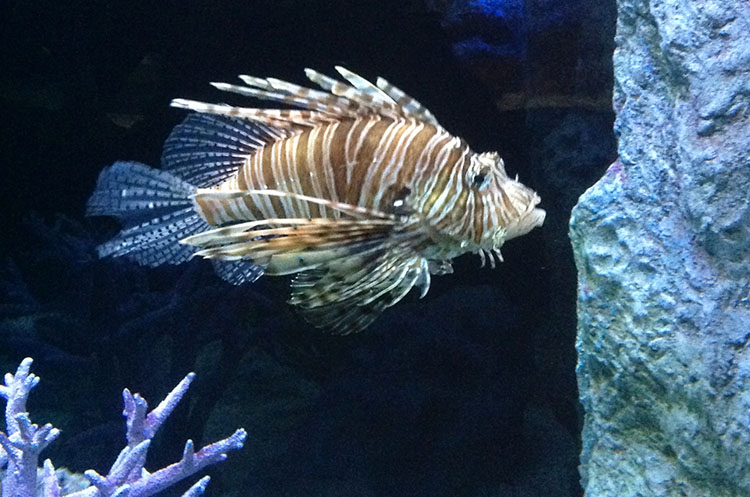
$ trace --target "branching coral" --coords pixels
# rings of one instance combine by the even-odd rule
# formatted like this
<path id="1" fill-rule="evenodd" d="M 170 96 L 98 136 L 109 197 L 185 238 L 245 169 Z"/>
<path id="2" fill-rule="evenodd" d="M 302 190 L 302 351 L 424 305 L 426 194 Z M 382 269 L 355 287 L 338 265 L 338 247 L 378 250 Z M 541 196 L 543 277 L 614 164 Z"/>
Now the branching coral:
<path id="1" fill-rule="evenodd" d="M 191 372 L 177 385 L 157 407 L 147 413 L 148 403 L 138 394 L 133 394 L 127 389 L 123 390 L 124 411 L 126 422 L 127 446 L 122 450 L 105 477 L 90 469 L 84 473 L 92 485 L 82 490 L 67 494 L 67 497 L 149 497 L 200 471 L 211 464 L 225 460 L 227 451 L 241 448 L 246 437 L 246 431 L 240 428 L 227 438 L 208 445 L 196 452 L 192 440 L 187 440 L 180 461 L 152 473 L 148 472 L 144 467 L 151 440 L 186 392 L 195 375 Z M 35 497 L 39 494 L 44 497 L 59 497 L 63 495 L 52 462 L 48 459 L 44 461 L 41 489 L 37 490 L 37 471 L 39 455 L 46 446 L 57 438 L 60 432 L 50 424 L 39 426 L 32 423 L 26 408 L 26 401 L 30 392 L 39 382 L 39 377 L 30 373 L 32 358 L 25 358 L 14 373 L 5 374 L 5 385 L 0 385 L 0 396 L 7 400 L 5 412 L 6 432 L 0 431 L 0 468 L 2 497 Z M 210 480 L 210 476 L 204 476 L 184 493 L 182 497 L 194 497 L 201 494 Z"/>

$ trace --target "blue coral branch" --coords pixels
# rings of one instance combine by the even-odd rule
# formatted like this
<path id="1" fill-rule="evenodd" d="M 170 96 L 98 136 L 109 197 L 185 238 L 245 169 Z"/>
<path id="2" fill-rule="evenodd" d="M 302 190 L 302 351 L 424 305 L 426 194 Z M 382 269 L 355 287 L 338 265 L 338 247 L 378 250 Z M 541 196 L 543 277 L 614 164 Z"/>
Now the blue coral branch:
<path id="1" fill-rule="evenodd" d="M 189 373 L 167 396 L 158 406 L 149 413 L 145 420 L 144 427 L 144 436 L 147 438 L 152 438 L 161 425 L 172 412 L 187 391 L 195 376 L 195 373 Z"/>
<path id="2" fill-rule="evenodd" d="M 180 461 L 153 473 L 145 476 L 132 484 L 128 497 L 147 497 L 155 494 L 200 471 L 210 465 L 223 461 L 227 458 L 226 452 L 242 448 L 247 435 L 244 429 L 238 429 L 229 437 L 206 446 L 196 453 L 191 450 L 185 450 Z M 189 440 L 185 445 L 192 447 L 192 441 Z"/>
<path id="3" fill-rule="evenodd" d="M 13 437 L 19 430 L 18 423 L 16 419 L 17 414 L 22 413 L 26 411 L 26 401 L 30 392 L 39 383 L 39 377 L 29 373 L 31 365 L 33 361 L 31 358 L 26 358 L 21 363 L 17 369 L 16 374 L 7 373 L 4 378 L 5 380 L 5 385 L 0 385 L 0 396 L 7 399 L 5 414 L 7 433 L 8 437 Z"/>
<path id="4" fill-rule="evenodd" d="M 204 492 L 206 487 L 210 480 L 210 476 L 205 476 L 188 489 L 181 497 L 196 497 L 200 495 Z"/>
<path id="5" fill-rule="evenodd" d="M 50 459 L 46 459 L 44 462 L 44 467 L 42 485 L 44 497 L 61 497 L 61 489 L 57 477 L 55 473 L 55 469 Z"/>
<path id="6" fill-rule="evenodd" d="M 38 459 L 41 451 L 59 435 L 59 431 L 48 424 L 41 427 L 32 423 L 26 410 L 26 403 L 29 393 L 39 383 L 39 377 L 29 373 L 33 359 L 27 358 L 22 361 L 14 375 L 10 373 L 5 375 L 5 385 L 0 385 L 0 395 L 7 400 L 5 412 L 6 432 L 0 432 L 0 445 L 4 454 L 0 454 L 0 459 L 6 467 L 5 476 L 2 481 L 2 497 L 34 497 L 36 488 Z"/>
<path id="7" fill-rule="evenodd" d="M 122 449 L 106 476 L 89 469 L 84 474 L 91 484 L 86 489 L 66 494 L 62 493 L 52 462 L 46 459 L 40 478 L 41 497 L 133 497 L 150 497 L 201 471 L 208 466 L 226 460 L 227 452 L 242 448 L 247 435 L 244 429 L 238 429 L 231 436 L 208 445 L 196 452 L 192 440 L 186 441 L 181 460 L 151 474 L 144 468 L 152 438 L 186 393 L 196 374 L 190 372 L 165 398 L 157 407 L 147 414 L 148 404 L 139 394 L 133 394 L 127 389 L 123 390 L 124 415 L 126 419 L 127 445 Z M 5 412 L 6 432 L 0 431 L 0 485 L 3 497 L 37 497 L 37 470 L 39 454 L 50 443 L 56 439 L 60 432 L 50 424 L 39 426 L 32 423 L 25 409 L 29 392 L 39 383 L 39 378 L 29 372 L 33 359 L 27 358 L 22 361 L 14 375 L 9 373 L 5 375 L 5 384 L 0 386 L 0 396 L 7 400 Z M 210 478 L 206 475 L 187 490 L 182 497 L 196 497 L 204 492 Z"/>

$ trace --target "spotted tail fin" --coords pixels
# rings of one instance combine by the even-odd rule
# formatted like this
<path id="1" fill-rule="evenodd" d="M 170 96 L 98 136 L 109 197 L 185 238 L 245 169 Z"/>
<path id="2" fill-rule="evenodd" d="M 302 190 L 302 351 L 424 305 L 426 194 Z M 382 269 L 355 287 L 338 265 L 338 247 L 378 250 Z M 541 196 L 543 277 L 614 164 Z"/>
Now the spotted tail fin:
<path id="1" fill-rule="evenodd" d="M 118 162 L 100 172 L 95 191 L 87 203 L 87 216 L 116 216 L 123 224 L 123 228 L 116 237 L 98 247 L 99 256 L 125 256 L 143 265 L 156 266 L 166 263 L 176 264 L 186 261 L 194 251 L 186 245 L 178 243 L 181 239 L 208 229 L 209 225 L 196 213 L 191 196 L 195 191 L 194 186 L 168 172 L 154 169 L 143 164 L 132 162 Z"/>

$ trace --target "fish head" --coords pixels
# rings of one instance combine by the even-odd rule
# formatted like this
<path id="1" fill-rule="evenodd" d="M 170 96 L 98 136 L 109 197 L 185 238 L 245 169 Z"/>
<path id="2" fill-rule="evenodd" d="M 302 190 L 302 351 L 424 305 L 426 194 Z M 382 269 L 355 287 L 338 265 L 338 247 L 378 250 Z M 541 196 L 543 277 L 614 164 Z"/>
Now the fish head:
<path id="1" fill-rule="evenodd" d="M 537 207 L 541 199 L 535 191 L 515 179 L 508 176 L 502 159 L 497 152 L 488 152 L 480 154 L 473 154 L 468 158 L 464 177 L 465 185 L 475 205 L 473 222 L 475 227 L 473 237 L 479 248 L 486 250 L 497 250 L 508 240 L 521 236 L 542 225 L 546 214 L 544 210 Z"/>
<path id="2" fill-rule="evenodd" d="M 499 256 L 499 250 L 506 241 L 523 235 L 543 224 L 546 211 L 537 207 L 541 198 L 531 189 L 507 175 L 503 161 L 496 152 L 476 154 L 466 148 L 461 160 L 457 162 L 446 191 L 432 191 L 430 197 L 441 199 L 427 204 L 429 208 L 419 213 L 431 230 L 433 239 L 436 243 L 435 250 L 447 259 L 467 252 L 495 251 Z"/>

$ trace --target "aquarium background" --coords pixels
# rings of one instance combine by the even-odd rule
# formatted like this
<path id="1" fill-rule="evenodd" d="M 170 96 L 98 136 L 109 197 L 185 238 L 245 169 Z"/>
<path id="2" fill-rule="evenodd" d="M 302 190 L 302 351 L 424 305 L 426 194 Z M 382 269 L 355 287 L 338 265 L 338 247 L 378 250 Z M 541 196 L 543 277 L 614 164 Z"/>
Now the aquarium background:
<path id="1" fill-rule="evenodd" d="M 581 418 L 575 379 L 575 272 L 566 232 L 571 206 L 616 157 L 611 108 L 611 67 L 615 14 L 614 2 L 572 1 L 263 1 L 162 2 L 159 6 L 135 6 L 127 2 L 18 2 L 4 8 L 0 24 L 1 192 L 5 205 L 0 265 L 0 366 L 10 372 L 25 355 L 35 357 L 34 371 L 43 379 L 28 404 L 35 422 L 51 422 L 64 432 L 43 455 L 74 471 L 106 471 L 125 441 L 120 390 L 126 386 L 156 403 L 190 370 L 199 373 L 191 391 L 157 438 L 146 468 L 157 469 L 178 459 L 187 437 L 200 445 L 228 435 L 240 425 L 250 433 L 244 449 L 213 469 L 208 495 L 423 496 L 580 496 L 577 471 Z M 267 277 L 254 284 L 235 288 L 216 277 L 207 263 L 197 260 L 180 266 L 146 269 L 123 260 L 97 260 L 94 246 L 118 231 L 115 221 L 82 217 L 99 170 L 117 160 L 134 160 L 157 166 L 165 137 L 186 114 L 167 105 L 175 96 L 215 102 L 228 98 L 208 85 L 210 81 L 236 82 L 236 74 L 266 75 L 303 84 L 305 66 L 333 75 L 333 65 L 342 65 L 369 79 L 381 75 L 425 104 L 448 130 L 464 138 L 477 150 L 499 150 L 508 171 L 539 192 L 548 215 L 544 227 L 506 245 L 498 269 L 480 268 L 478 256 L 457 258 L 453 275 L 436 278 L 424 300 L 411 294 L 361 334 L 334 338 L 309 328 L 286 306 L 287 281 Z"/>

